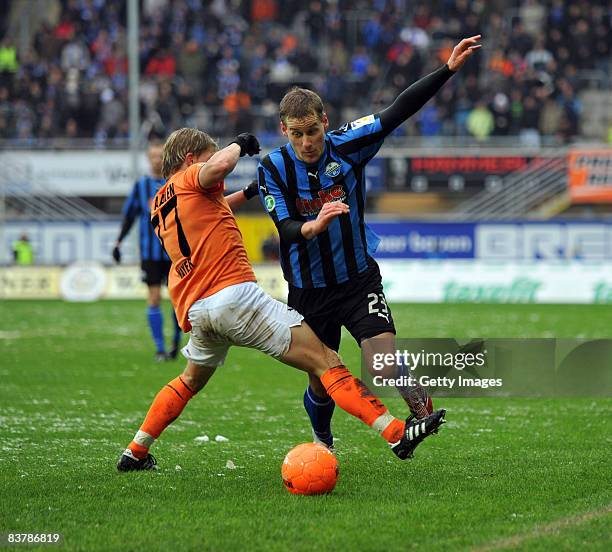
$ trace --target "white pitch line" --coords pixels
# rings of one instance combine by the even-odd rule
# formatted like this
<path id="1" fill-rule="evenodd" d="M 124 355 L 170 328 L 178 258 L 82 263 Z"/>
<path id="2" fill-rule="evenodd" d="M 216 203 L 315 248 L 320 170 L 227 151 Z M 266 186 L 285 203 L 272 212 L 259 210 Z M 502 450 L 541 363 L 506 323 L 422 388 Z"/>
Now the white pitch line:
<path id="1" fill-rule="evenodd" d="M 557 520 L 544 525 L 537 526 L 529 532 L 520 534 L 495 541 L 482 547 L 472 548 L 472 552 L 488 552 L 508 548 L 516 548 L 524 543 L 525 541 L 547 535 L 554 534 L 562 530 L 580 525 L 599 518 L 612 514 L 612 505 L 609 505 L 602 510 L 591 511 L 586 513 Z"/>

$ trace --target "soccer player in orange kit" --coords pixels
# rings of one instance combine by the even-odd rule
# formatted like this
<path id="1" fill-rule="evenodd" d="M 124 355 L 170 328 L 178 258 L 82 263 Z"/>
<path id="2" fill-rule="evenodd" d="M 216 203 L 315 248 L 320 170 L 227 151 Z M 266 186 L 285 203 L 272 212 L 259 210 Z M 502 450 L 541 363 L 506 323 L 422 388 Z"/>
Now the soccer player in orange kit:
<path id="1" fill-rule="evenodd" d="M 379 399 L 343 365 L 337 353 L 324 345 L 296 311 L 267 295 L 256 283 L 231 207 L 244 199 L 235 194 L 228 201 L 223 194 L 225 177 L 233 170 L 241 156 L 258 154 L 260 150 L 256 137 L 247 133 L 241 134 L 225 148 L 218 150 L 217 145 L 205 132 L 183 127 L 169 135 L 163 150 L 162 172 L 167 181 L 154 198 L 151 213 L 151 222 L 172 263 L 169 278 L 169 293 L 182 329 L 192 334 L 182 353 L 188 359 L 185 371 L 161 389 L 155 398 L 140 428 L 118 461 L 117 470 L 122 471 L 155 469 L 157 461 L 148 451 L 165 428 L 179 416 L 189 400 L 204 387 L 217 368 L 223 364 L 230 346 L 243 346 L 257 349 L 285 363 L 318 377 L 336 404 L 378 431 L 400 459 L 408 458 L 423 439 L 435 432 L 444 421 L 445 410 L 441 409 L 422 419 L 402 421 L 392 416 Z M 348 205 L 338 202 L 308 224 L 323 229 L 336 217 L 349 211 Z"/>

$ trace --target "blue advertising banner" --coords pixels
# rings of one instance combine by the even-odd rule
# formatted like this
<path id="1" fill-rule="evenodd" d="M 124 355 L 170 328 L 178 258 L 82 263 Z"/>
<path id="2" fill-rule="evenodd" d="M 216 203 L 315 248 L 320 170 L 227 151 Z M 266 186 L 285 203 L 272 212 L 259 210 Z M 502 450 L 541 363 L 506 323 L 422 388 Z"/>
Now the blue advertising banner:
<path id="1" fill-rule="evenodd" d="M 427 258 L 462 259 L 474 258 L 474 235 L 475 225 L 471 223 L 432 223 L 410 222 L 368 222 L 369 226 L 380 236 L 381 240 L 375 257 L 383 259 Z"/>
<path id="2" fill-rule="evenodd" d="M 370 221 L 369 226 L 382 238 L 375 257 L 382 259 L 476 259 L 494 261 L 515 261 L 562 260 L 599 261 L 612 259 L 612 222 L 606 221 L 570 222 L 502 222 L 462 223 L 394 221 Z"/>

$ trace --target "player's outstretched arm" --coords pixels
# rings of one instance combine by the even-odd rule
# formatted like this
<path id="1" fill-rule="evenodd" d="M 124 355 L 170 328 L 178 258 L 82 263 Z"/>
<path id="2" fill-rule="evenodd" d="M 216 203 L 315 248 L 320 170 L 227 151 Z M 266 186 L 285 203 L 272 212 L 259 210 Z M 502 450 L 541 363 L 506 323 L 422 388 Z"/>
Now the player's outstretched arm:
<path id="1" fill-rule="evenodd" d="M 260 148 L 259 143 L 256 137 L 249 133 L 244 133 L 237 136 L 229 145 L 212 155 L 208 160 L 201 168 L 199 174 L 199 183 L 202 188 L 208 188 L 217 184 L 225 178 L 235 167 L 240 157 L 247 155 L 251 156 L 260 152 Z"/>
<path id="2" fill-rule="evenodd" d="M 400 94 L 390 106 L 380 112 L 381 124 L 384 134 L 387 135 L 423 107 L 427 101 L 433 97 L 447 80 L 464 65 L 467 59 L 482 46 L 477 43 L 482 35 L 476 35 L 460 41 L 455 47 L 448 61 L 445 65 L 414 83 Z"/>
<path id="3" fill-rule="evenodd" d="M 241 190 L 228 195 L 225 198 L 230 208 L 234 212 L 251 199 L 258 196 L 258 191 L 259 189 L 257 180 L 253 180 L 252 182 Z"/>

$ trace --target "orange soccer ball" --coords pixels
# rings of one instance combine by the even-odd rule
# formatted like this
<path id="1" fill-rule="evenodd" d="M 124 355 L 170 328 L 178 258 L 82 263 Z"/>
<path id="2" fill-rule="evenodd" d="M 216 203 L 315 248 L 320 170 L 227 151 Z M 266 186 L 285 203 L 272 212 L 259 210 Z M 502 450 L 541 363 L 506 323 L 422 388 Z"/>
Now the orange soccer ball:
<path id="1" fill-rule="evenodd" d="M 338 476 L 338 464 L 335 455 L 324 446 L 316 443 L 304 443 L 293 448 L 286 456 L 283 462 L 281 472 L 284 485 L 290 493 L 306 495 L 323 494 L 331 492 L 335 487 Z"/>

